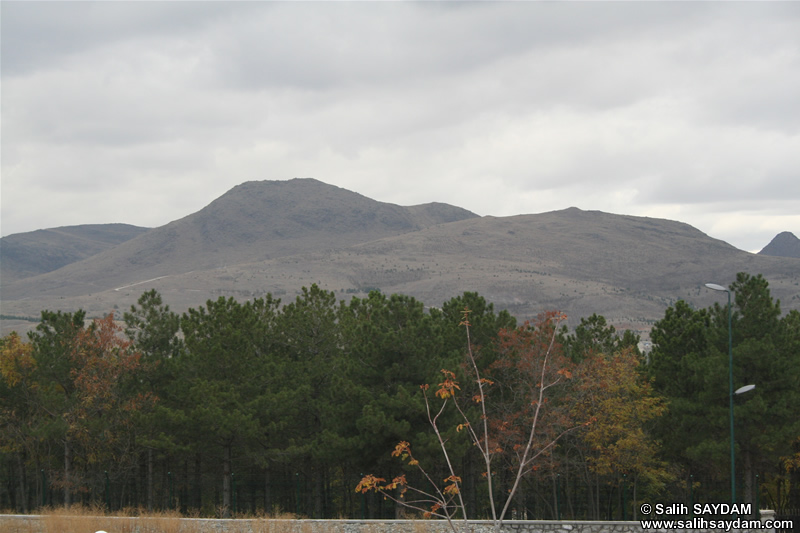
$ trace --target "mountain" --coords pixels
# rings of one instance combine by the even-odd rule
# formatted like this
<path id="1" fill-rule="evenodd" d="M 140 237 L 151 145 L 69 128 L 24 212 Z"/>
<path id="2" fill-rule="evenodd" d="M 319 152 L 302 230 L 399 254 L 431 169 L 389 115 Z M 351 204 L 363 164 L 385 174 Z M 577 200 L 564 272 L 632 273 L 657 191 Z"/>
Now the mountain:
<path id="1" fill-rule="evenodd" d="M 480 217 L 457 207 L 437 203 L 406 207 L 384 203 L 314 180 L 249 182 L 236 187 L 196 213 L 147 232 L 82 261 L 42 275 L 2 285 L 1 301 L 4 315 L 37 316 L 42 309 L 83 310 L 96 317 L 115 309 L 127 309 L 146 290 L 157 289 L 172 308 L 179 312 L 225 295 L 243 299 L 271 294 L 291 302 L 301 288 L 315 283 L 346 300 L 376 287 L 386 293 L 400 293 L 413 296 L 433 307 L 466 291 L 477 291 L 500 309 L 507 309 L 521 320 L 555 308 L 569 314 L 572 326 L 593 313 L 603 314 L 617 328 L 632 328 L 644 333 L 678 298 L 703 307 L 721 300 L 718 294 L 703 287 L 706 281 L 728 285 L 740 271 L 764 275 L 785 310 L 800 308 L 800 270 L 795 259 L 745 253 L 684 223 L 660 219 L 617 215 L 574 208 L 547 213 L 502 217 Z"/>
<path id="2" fill-rule="evenodd" d="M 531 318 L 543 310 L 558 309 L 568 313 L 572 324 L 597 312 L 616 325 L 644 331 L 663 314 L 666 307 L 681 298 L 703 307 L 718 300 L 718 295 L 702 287 L 711 280 L 728 285 L 739 271 L 765 274 L 775 295 L 784 302 L 784 309 L 800 307 L 800 273 L 792 260 L 757 256 L 739 250 L 684 223 L 653 218 L 624 216 L 572 208 L 548 213 L 503 217 L 486 217 L 433 226 L 420 231 L 374 241 L 327 254 L 289 258 L 260 265 L 260 272 L 269 277 L 269 288 L 291 294 L 296 281 L 290 267 L 303 264 L 305 282 L 319 281 L 328 287 L 380 288 L 385 292 L 410 294 L 433 306 L 471 289 L 477 291 L 502 309 L 507 309 L 520 318 Z M 233 283 L 228 288 L 246 291 L 251 269 L 230 269 L 227 273 Z"/>
<path id="3" fill-rule="evenodd" d="M 800 240 L 792 232 L 782 232 L 777 235 L 768 245 L 759 252 L 759 255 L 763 255 L 779 257 L 800 258 Z"/>
<path id="4" fill-rule="evenodd" d="M 149 229 L 125 224 L 98 224 L 62 227 L 15 234 L 0 238 L 0 279 L 4 285 L 23 278 L 38 275 L 56 270 L 66 265 L 83 260 L 145 233 Z"/>
<path id="5" fill-rule="evenodd" d="M 36 295 L 57 294 L 66 298 L 111 289 L 149 279 L 260 261 L 329 248 L 340 248 L 385 237 L 419 230 L 432 224 L 477 217 L 473 212 L 444 204 L 427 204 L 408 208 L 373 200 L 359 194 L 312 179 L 295 179 L 287 181 L 246 182 L 235 187 L 198 212 L 150 231 L 81 261 L 68 264 L 57 271 L 2 286 L 3 302 Z"/>

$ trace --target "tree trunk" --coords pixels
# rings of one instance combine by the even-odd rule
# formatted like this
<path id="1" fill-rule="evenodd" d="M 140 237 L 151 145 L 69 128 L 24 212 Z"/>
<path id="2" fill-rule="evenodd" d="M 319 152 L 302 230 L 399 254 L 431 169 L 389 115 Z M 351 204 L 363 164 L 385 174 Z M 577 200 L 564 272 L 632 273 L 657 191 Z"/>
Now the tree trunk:
<path id="1" fill-rule="evenodd" d="M 553 519 L 558 521 L 559 517 L 559 511 L 560 507 L 559 496 L 559 476 L 557 475 L 553 477 L 553 485 L 552 483 L 554 501 L 553 514 Z"/>
<path id="2" fill-rule="evenodd" d="M 405 508 L 403 504 L 405 500 L 404 494 L 399 491 L 401 490 L 395 490 L 395 496 L 398 500 L 395 505 L 395 514 L 394 518 L 397 520 L 405 519 Z"/>
<path id="3" fill-rule="evenodd" d="M 69 507 L 71 504 L 71 482 L 70 478 L 71 458 L 71 450 L 69 440 L 65 438 L 64 445 L 64 503 L 65 507 Z"/>
<path id="4" fill-rule="evenodd" d="M 752 455 L 749 451 L 745 451 L 744 456 L 744 503 L 754 504 L 754 475 Z"/>
<path id="5" fill-rule="evenodd" d="M 569 517 L 574 517 L 574 511 L 572 497 L 572 492 L 570 489 L 570 472 L 568 463 L 566 463 L 564 471 L 565 475 L 563 479 L 564 489 L 561 493 L 564 495 L 563 499 L 567 505 L 566 509 Z"/>
<path id="6" fill-rule="evenodd" d="M 128 476 L 125 476 L 122 481 L 119 496 L 119 508 L 121 509 L 125 507 L 125 500 L 128 496 L 128 491 L 130 490 Z M 109 512 L 111 509 L 111 499 L 109 493 Z"/>
<path id="7" fill-rule="evenodd" d="M 152 512 L 154 505 L 154 490 L 153 467 L 153 453 L 152 448 L 148 448 L 147 453 L 147 487 L 146 491 L 147 497 L 147 503 L 146 503 L 148 512 Z"/>
<path id="8" fill-rule="evenodd" d="M 467 474 L 464 479 L 463 488 L 466 496 L 465 500 L 468 516 L 473 517 L 477 515 L 477 496 L 475 479 L 477 478 L 475 470 L 477 469 L 475 463 L 472 459 L 471 454 L 467 453 L 464 459 L 463 471 Z"/>
<path id="9" fill-rule="evenodd" d="M 271 484 L 270 479 L 270 465 L 268 461 L 265 468 L 264 485 L 264 492 L 265 490 L 264 498 L 265 514 L 271 513 L 272 509 L 272 505 L 270 487 Z"/>
<path id="10" fill-rule="evenodd" d="M 37 488 L 36 493 L 36 499 L 34 507 L 44 506 L 46 501 L 46 494 L 47 486 L 45 478 L 45 474 L 41 463 L 37 457 L 35 471 L 41 475 L 37 475 L 37 480 L 36 484 Z M 41 490 L 38 489 L 41 485 Z"/>
<path id="11" fill-rule="evenodd" d="M 231 508 L 231 444 L 227 443 L 224 447 L 223 466 L 223 492 L 222 496 L 223 518 L 230 518 Z"/>
<path id="12" fill-rule="evenodd" d="M 313 518 L 317 519 L 322 518 L 323 512 L 323 484 L 324 480 L 323 476 L 324 472 L 318 470 L 314 480 L 313 496 L 314 500 L 313 513 Z"/>
<path id="13" fill-rule="evenodd" d="M 197 453 L 195 459 L 195 480 L 194 484 L 195 492 L 194 503 L 195 507 L 199 512 L 202 508 L 202 490 L 201 457 L 200 453 Z"/>
<path id="14" fill-rule="evenodd" d="M 182 514 L 186 514 L 189 504 L 189 473 L 189 466 L 188 461 L 184 455 L 183 466 L 183 475 L 181 487 L 179 494 L 180 506 L 180 511 Z"/>
<path id="15" fill-rule="evenodd" d="M 585 479 L 584 477 L 584 481 L 586 488 L 586 498 L 587 516 L 591 519 L 595 519 L 595 509 L 594 494 L 594 490 L 590 473 L 586 471 L 586 468 L 583 468 Z"/>
<path id="16" fill-rule="evenodd" d="M 601 498 L 602 492 L 600 484 L 600 475 L 595 475 L 595 492 L 596 498 L 595 507 L 596 511 L 595 520 L 601 520 Z M 610 519 L 610 510 L 606 512 L 608 513 L 607 519 L 611 520 Z M 608 499 L 610 506 L 611 495 L 609 495 Z"/>
<path id="17" fill-rule="evenodd" d="M 28 513 L 28 490 L 26 476 L 26 470 L 24 466 L 23 454 L 21 452 L 16 454 L 17 456 L 19 475 L 19 485 L 21 509 L 24 515 Z"/>

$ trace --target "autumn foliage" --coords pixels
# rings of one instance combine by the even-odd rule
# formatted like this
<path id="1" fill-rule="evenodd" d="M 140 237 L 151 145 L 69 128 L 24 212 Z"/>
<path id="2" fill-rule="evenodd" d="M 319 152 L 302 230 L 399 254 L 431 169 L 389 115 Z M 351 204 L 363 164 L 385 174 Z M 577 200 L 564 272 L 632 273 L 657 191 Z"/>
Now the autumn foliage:
<path id="1" fill-rule="evenodd" d="M 396 477 L 390 484 L 372 475 L 365 476 L 355 489 L 359 492 L 376 491 L 399 504 L 422 512 L 424 516 L 444 518 L 455 532 L 458 528 L 455 520 L 462 519 L 467 529 L 467 512 L 461 489 L 462 477 L 457 474 L 449 449 L 449 441 L 441 424 L 446 408 L 451 407 L 458 413 L 456 433 L 465 432 L 478 452 L 483 464 L 491 515 L 495 530 L 499 530 L 523 478 L 534 470 L 537 460 L 552 449 L 562 436 L 583 425 L 570 418 L 570 412 L 552 401 L 557 388 L 572 377 L 570 363 L 564 358 L 556 341 L 559 323 L 567 317 L 555 312 L 543 314 L 535 321 L 510 330 L 500 330 L 496 347 L 496 359 L 482 369 L 470 336 L 469 309 L 464 309 L 462 323 L 466 339 L 465 359 L 462 369 L 471 391 L 465 395 L 455 372 L 445 369 L 432 398 L 428 397 L 429 385 L 422 385 L 427 418 L 438 442 L 448 475 L 441 480 L 434 479 L 412 454 L 410 444 L 402 440 L 391 454 L 415 468 L 427 483 L 420 487 L 409 485 L 404 477 Z M 495 501 L 496 468 L 503 468 L 511 473 L 511 482 L 500 501 Z M 412 492 L 414 496 L 406 499 L 407 492 Z"/>
<path id="2" fill-rule="evenodd" d="M 65 503 L 69 503 L 73 494 L 85 485 L 84 475 L 88 475 L 93 464 L 112 465 L 111 474 L 133 467 L 135 459 L 133 448 L 134 416 L 139 412 L 152 406 L 157 400 L 150 392 L 136 390 L 132 383 L 142 365 L 141 357 L 110 314 L 83 326 L 83 316 L 54 313 L 45 316 L 51 320 L 32 337 L 40 342 L 23 344 L 15 333 L 3 340 L 0 370 L 7 385 L 17 390 L 0 411 L 0 420 L 7 429 L 14 428 L 15 438 L 2 442 L 5 448 L 22 455 L 35 453 L 42 436 L 53 436 L 59 441 L 63 451 L 64 462 L 61 471 L 53 477 L 52 485 L 63 490 Z"/>

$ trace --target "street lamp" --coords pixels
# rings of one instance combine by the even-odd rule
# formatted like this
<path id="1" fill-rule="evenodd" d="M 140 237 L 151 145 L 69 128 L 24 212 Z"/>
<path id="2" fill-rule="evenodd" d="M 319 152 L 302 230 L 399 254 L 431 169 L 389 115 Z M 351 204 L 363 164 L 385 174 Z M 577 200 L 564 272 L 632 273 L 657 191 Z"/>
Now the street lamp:
<path id="1" fill-rule="evenodd" d="M 751 391 L 756 388 L 756 384 L 749 384 L 741 387 L 734 391 L 733 395 L 737 396 Z M 758 508 L 758 475 L 756 475 L 756 508 Z"/>
<path id="2" fill-rule="evenodd" d="M 728 316 L 729 378 L 729 391 L 730 445 L 731 498 L 731 502 L 734 506 L 736 502 L 735 457 L 734 428 L 734 400 L 733 377 L 732 337 L 732 320 L 731 291 L 720 285 L 712 283 L 706 283 L 705 286 L 710 289 L 727 293 L 728 301 Z"/>

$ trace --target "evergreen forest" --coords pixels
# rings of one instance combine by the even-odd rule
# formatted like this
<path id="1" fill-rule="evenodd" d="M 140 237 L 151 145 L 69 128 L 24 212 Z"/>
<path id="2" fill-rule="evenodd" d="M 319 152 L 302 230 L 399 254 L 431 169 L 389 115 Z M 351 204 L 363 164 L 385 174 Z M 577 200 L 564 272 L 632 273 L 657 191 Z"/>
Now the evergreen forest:
<path id="1" fill-rule="evenodd" d="M 427 409 L 445 405 L 436 421 L 470 519 L 488 517 L 487 471 L 461 417 L 486 421 L 491 437 L 493 495 L 509 494 L 526 436 L 519 429 L 536 409 L 535 460 L 524 469 L 507 518 L 548 519 L 636 519 L 639 502 L 731 502 L 729 358 L 732 354 L 735 389 L 752 383 L 756 388 L 734 396 L 736 500 L 777 510 L 800 507 L 800 312 L 783 313 L 762 276 L 740 273 L 730 285 L 731 314 L 724 294 L 714 306 L 698 310 L 680 299 L 651 329 L 652 349 L 641 353 L 637 334 L 615 330 L 602 316 L 583 317 L 573 330 L 563 326 L 563 316 L 551 310 L 524 324 L 470 291 L 430 309 L 410 296 L 374 292 L 345 301 L 313 284 L 287 303 L 269 296 L 241 302 L 224 296 L 178 315 L 154 289 L 143 293 L 135 306 L 122 314 L 89 319 L 84 312 L 42 311 L 39 325 L 25 339 L 13 332 L 0 340 L 0 510 L 31 514 L 40 508 L 84 503 L 109 509 L 177 510 L 188 515 L 225 517 L 285 513 L 315 518 L 390 518 L 414 515 L 376 492 L 354 490 L 365 476 L 406 476 L 410 484 L 427 485 L 419 470 L 391 455 L 401 442 L 434 479 L 450 479 Z M 531 396 L 544 387 L 543 353 L 551 372 L 545 396 Z M 482 383 L 472 379 L 466 354 L 472 352 Z"/>

